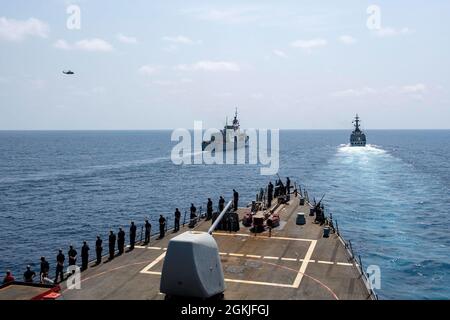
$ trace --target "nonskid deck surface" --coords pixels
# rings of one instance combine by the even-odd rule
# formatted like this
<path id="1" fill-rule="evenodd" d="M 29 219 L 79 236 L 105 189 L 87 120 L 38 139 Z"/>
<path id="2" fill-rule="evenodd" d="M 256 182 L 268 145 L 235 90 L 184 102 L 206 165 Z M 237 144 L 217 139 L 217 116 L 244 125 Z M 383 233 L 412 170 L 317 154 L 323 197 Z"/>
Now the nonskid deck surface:
<path id="1" fill-rule="evenodd" d="M 293 198 L 288 204 L 282 205 L 276 211 L 280 213 L 281 222 L 279 227 L 273 229 L 270 235 L 268 231 L 256 235 L 250 232 L 248 228 L 241 225 L 239 231 L 235 232 L 218 231 L 213 233 L 219 249 L 226 282 L 225 299 L 370 299 L 369 292 L 356 264 L 350 257 L 341 239 L 335 234 L 331 234 L 329 238 L 323 238 L 323 227 L 313 223 L 314 217 L 308 216 L 310 205 L 300 206 L 298 198 Z M 164 295 L 159 291 L 162 266 L 169 240 L 180 233 L 191 230 L 186 226 L 176 233 L 169 232 L 162 240 L 153 239 L 148 246 L 136 246 L 134 250 L 117 257 L 111 261 L 104 259 L 104 263 L 97 266 L 91 266 L 81 274 L 81 289 L 68 289 L 63 285 L 62 294 L 65 299 L 164 299 Z M 306 212 L 306 225 L 295 225 L 296 212 Z M 207 231 L 212 221 L 201 221 L 194 230 Z M 240 218 L 248 210 L 239 208 Z"/>

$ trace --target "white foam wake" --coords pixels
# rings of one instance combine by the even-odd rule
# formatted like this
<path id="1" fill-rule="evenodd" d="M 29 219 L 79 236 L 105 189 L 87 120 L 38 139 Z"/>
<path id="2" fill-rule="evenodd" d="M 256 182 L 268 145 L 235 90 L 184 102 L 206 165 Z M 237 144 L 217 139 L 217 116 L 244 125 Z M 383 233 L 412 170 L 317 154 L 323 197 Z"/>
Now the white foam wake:
<path id="1" fill-rule="evenodd" d="M 338 152 L 353 154 L 383 154 L 387 152 L 387 151 L 376 145 L 368 144 L 366 146 L 362 147 L 353 147 L 349 145 L 351 144 L 340 144 L 338 148 Z"/>

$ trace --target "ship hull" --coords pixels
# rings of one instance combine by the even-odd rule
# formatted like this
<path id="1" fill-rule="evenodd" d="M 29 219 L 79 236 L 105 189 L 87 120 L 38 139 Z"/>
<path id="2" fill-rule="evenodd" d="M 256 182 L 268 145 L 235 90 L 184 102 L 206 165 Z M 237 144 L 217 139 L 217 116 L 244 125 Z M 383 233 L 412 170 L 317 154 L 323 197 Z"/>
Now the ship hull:
<path id="1" fill-rule="evenodd" d="M 234 134 L 226 132 L 225 134 L 218 134 L 212 136 L 211 140 L 205 141 L 202 142 L 202 150 L 205 151 L 207 147 L 214 143 L 216 145 L 211 147 L 209 150 L 222 151 L 227 151 L 236 150 L 247 147 L 248 143 L 249 137 L 243 132 L 238 131 L 238 132 Z"/>
<path id="2" fill-rule="evenodd" d="M 364 134 L 352 134 L 350 138 L 350 145 L 353 147 L 362 147 L 366 145 L 366 138 Z"/>
<path id="3" fill-rule="evenodd" d="M 226 142 L 214 143 L 216 144 L 213 150 L 226 152 L 226 151 L 237 150 L 248 147 L 248 139 L 246 139 L 245 142 L 239 141 L 241 142 L 236 142 L 230 141 L 231 142 Z M 214 141 L 203 141 L 202 144 L 202 151 L 206 151 L 206 148 L 211 145 Z"/>

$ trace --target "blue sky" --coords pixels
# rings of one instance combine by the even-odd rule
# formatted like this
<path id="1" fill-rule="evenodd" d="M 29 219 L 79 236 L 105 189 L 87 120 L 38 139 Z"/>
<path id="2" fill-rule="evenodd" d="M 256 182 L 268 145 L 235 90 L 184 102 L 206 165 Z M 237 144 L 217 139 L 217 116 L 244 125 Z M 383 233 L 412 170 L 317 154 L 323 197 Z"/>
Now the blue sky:
<path id="1" fill-rule="evenodd" d="M 366 128 L 450 128 L 450 112 L 449 77 L 450 1 L 141 1 L 46 1 L 0 0 L 0 129 L 158 129 L 182 127 L 192 128 L 194 120 L 203 120 L 206 127 L 222 127 L 226 115 L 232 116 L 235 107 L 239 108 L 243 127 L 309 129 L 351 128 L 351 119 L 358 111 Z M 81 29 L 68 30 L 66 9 L 71 4 L 77 4 L 81 11 Z M 380 29 L 372 30 L 367 27 L 367 9 L 371 4 L 380 7 Z M 76 73 L 72 76 L 63 75 L 61 71 L 69 69 Z"/>

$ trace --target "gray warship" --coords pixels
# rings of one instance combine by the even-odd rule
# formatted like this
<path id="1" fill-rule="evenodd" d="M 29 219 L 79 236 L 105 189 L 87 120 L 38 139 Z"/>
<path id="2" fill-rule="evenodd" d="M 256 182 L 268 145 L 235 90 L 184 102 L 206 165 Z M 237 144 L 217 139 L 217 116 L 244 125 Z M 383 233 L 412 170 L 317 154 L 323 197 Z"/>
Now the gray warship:
<path id="1" fill-rule="evenodd" d="M 228 150 L 234 150 L 248 146 L 248 142 L 249 138 L 245 131 L 240 129 L 240 125 L 239 121 L 237 117 L 237 109 L 236 107 L 235 115 L 231 125 L 229 125 L 227 119 L 223 130 L 214 134 L 212 134 L 210 140 L 204 141 L 202 143 L 202 151 L 206 151 L 210 150 L 221 151 L 225 152 Z M 208 145 L 211 147 L 207 149 Z"/>
<path id="2" fill-rule="evenodd" d="M 353 146 L 365 146 L 366 144 L 366 137 L 362 130 L 361 131 L 359 123 L 360 121 L 358 114 L 356 114 L 355 119 L 351 122 L 353 123 L 355 128 L 352 132 L 350 138 L 350 145 Z"/>

